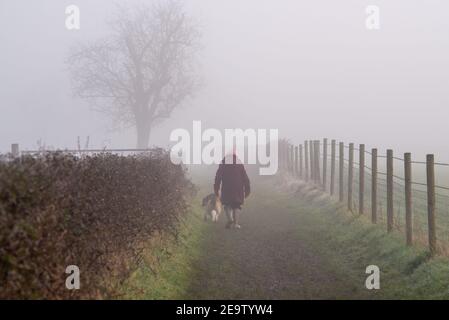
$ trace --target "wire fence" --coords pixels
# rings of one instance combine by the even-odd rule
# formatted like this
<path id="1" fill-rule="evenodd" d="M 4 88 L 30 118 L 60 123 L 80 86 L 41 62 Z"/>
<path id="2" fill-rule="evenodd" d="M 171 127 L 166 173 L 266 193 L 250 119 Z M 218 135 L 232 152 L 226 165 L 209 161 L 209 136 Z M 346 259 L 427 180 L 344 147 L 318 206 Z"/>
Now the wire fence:
<path id="1" fill-rule="evenodd" d="M 280 155 L 279 160 L 281 170 L 286 170 L 297 177 L 315 185 L 347 205 L 348 210 L 355 214 L 370 214 L 372 223 L 384 225 L 388 232 L 397 231 L 404 233 L 407 244 L 427 244 L 432 255 L 437 252 L 449 254 L 449 186 L 438 183 L 444 180 L 449 181 L 449 171 L 443 172 L 448 169 L 449 163 L 435 162 L 432 154 L 426 155 L 426 161 L 413 161 L 410 153 L 405 153 L 402 157 L 395 155 L 391 149 L 387 150 L 385 154 L 379 154 L 377 149 L 366 150 L 365 145 L 361 144 L 356 148 L 353 143 L 347 144 L 333 140 L 324 139 L 322 140 L 306 140 L 303 144 L 293 145 L 282 139 L 279 144 Z"/>
<path id="2" fill-rule="evenodd" d="M 19 150 L 19 144 L 12 144 L 10 153 L 3 156 L 13 158 L 23 155 L 43 155 L 51 153 L 61 153 L 77 155 L 79 156 L 105 153 L 111 153 L 123 155 L 128 155 L 138 153 L 149 153 L 154 152 L 155 149 L 145 148 L 147 149 L 131 148 L 104 148 L 90 149 L 86 148 L 70 149 L 61 149 L 51 150 L 43 148 L 38 149 L 34 150 Z"/>

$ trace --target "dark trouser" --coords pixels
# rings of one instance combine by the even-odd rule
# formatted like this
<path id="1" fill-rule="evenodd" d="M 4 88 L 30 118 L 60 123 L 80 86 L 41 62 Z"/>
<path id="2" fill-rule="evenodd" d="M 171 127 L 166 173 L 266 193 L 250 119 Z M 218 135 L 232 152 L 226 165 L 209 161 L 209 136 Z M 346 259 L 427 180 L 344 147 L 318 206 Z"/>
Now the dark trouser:
<path id="1" fill-rule="evenodd" d="M 238 208 L 233 208 L 230 206 L 225 205 L 224 210 L 225 208 L 226 215 L 228 219 L 228 223 L 231 224 L 231 223 L 238 224 L 238 220 L 240 212 L 240 209 Z"/>

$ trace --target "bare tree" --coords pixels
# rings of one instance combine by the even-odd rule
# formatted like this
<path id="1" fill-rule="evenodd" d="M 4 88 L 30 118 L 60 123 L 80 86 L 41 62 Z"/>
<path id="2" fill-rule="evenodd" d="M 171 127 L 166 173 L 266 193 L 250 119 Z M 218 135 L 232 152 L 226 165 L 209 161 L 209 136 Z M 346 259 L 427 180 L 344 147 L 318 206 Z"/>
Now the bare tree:
<path id="1" fill-rule="evenodd" d="M 119 15 L 111 22 L 112 34 L 108 37 L 91 43 L 80 45 L 73 50 L 67 61 L 71 75 L 73 91 L 76 96 L 86 99 L 94 109 L 110 115 L 116 124 L 135 127 L 137 132 L 137 148 L 148 148 L 151 130 L 155 124 L 169 117 L 174 109 L 193 93 L 197 83 L 195 75 L 195 54 L 198 48 L 199 31 L 186 15 L 181 5 L 174 1 L 164 1 L 150 6 L 139 6 L 130 10 L 121 8 Z"/>

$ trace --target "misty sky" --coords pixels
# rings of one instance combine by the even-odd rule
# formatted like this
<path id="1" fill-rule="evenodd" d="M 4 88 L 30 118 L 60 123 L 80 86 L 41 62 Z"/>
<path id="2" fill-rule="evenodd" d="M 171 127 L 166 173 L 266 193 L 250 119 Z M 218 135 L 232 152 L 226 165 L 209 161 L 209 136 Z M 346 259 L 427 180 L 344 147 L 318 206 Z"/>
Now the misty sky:
<path id="1" fill-rule="evenodd" d="M 393 148 L 397 153 L 411 151 L 422 160 L 425 153 L 435 152 L 442 161 L 449 161 L 449 1 L 424 1 L 398 0 L 394 1 L 324 0 L 190 0 L 185 2 L 186 9 L 202 28 L 202 49 L 199 54 L 200 69 L 203 85 L 193 101 L 189 101 L 168 120 L 152 131 L 151 144 L 166 146 L 172 128 L 192 128 L 192 120 L 203 120 L 203 127 L 228 128 L 279 128 L 281 136 L 290 138 L 298 143 L 304 139 L 328 137 L 349 142 L 366 143 L 368 147 Z M 105 20 L 117 9 L 110 0 L 0 0 L 0 151 L 9 151 L 11 142 L 19 142 L 22 149 L 35 149 L 38 138 L 53 147 L 75 147 L 77 136 L 90 136 L 92 147 L 135 147 L 135 134 L 133 129 L 113 132 L 108 117 L 89 109 L 85 102 L 72 97 L 69 82 L 69 76 L 64 62 L 72 45 L 107 35 L 109 30 Z M 68 31 L 65 27 L 65 7 L 71 4 L 79 5 L 81 12 L 81 31 Z M 381 30 L 370 31 L 365 28 L 365 7 L 371 4 L 380 6 Z M 115 1 L 130 4 L 138 1 Z"/>

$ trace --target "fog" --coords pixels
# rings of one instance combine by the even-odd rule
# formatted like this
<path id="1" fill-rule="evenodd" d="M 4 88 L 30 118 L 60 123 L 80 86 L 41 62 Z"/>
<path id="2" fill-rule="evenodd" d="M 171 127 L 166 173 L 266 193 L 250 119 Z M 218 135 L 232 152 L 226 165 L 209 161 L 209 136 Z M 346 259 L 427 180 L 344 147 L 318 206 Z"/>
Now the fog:
<path id="1" fill-rule="evenodd" d="M 365 143 L 368 147 L 393 148 L 397 154 L 409 151 L 422 160 L 426 153 L 435 153 L 438 161 L 449 161 L 449 150 L 447 146 L 449 110 L 449 1 L 371 1 L 349 0 L 342 1 L 252 0 L 190 0 L 185 2 L 185 10 L 194 18 L 202 33 L 200 50 L 198 56 L 202 86 L 193 99 L 187 101 L 167 120 L 153 129 L 150 141 L 151 145 L 168 146 L 170 132 L 176 128 L 192 129 L 192 120 L 201 120 L 204 128 L 278 128 L 280 135 L 298 143 L 305 139 L 327 138 L 356 143 Z M 106 21 L 118 8 L 108 0 L 42 0 L 36 1 L 0 0 L 0 152 L 9 152 L 11 143 L 19 143 L 21 149 L 36 149 L 38 140 L 56 148 L 75 148 L 79 135 L 83 144 L 86 137 L 90 137 L 90 147 L 135 147 L 135 129 L 112 130 L 108 116 L 90 109 L 85 101 L 73 97 L 65 61 L 73 45 L 107 35 L 109 31 Z M 65 26 L 65 7 L 72 4 L 80 7 L 81 30 L 68 31 Z M 380 7 L 380 30 L 368 30 L 365 25 L 367 4 Z M 140 1 L 115 1 L 129 6 Z"/>

